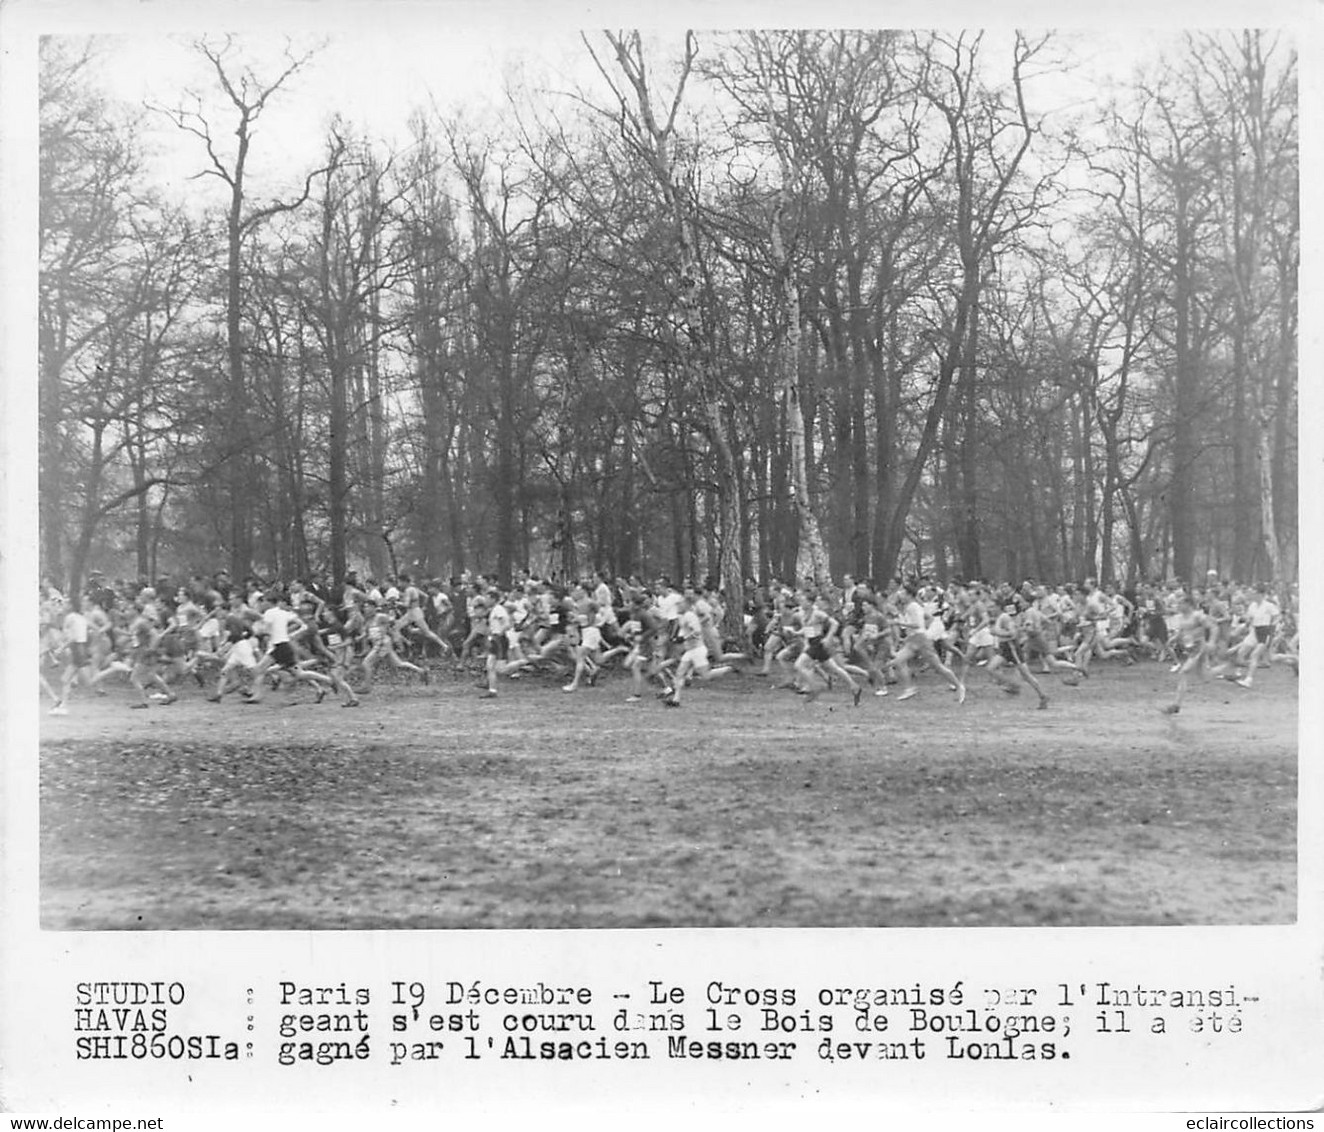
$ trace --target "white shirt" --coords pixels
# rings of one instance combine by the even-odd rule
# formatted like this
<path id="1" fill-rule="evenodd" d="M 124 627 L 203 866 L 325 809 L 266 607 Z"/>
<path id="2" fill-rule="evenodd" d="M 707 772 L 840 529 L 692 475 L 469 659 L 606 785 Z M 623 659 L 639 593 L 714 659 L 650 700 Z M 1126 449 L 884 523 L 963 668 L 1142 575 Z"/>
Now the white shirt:
<path id="1" fill-rule="evenodd" d="M 303 625 L 297 615 L 290 611 L 274 605 L 262 615 L 262 620 L 269 645 L 275 645 L 289 642 L 291 637 L 290 628 L 291 624 Z"/>
<path id="2" fill-rule="evenodd" d="M 924 608 L 918 601 L 912 599 L 905 605 L 901 619 L 904 626 L 913 631 L 924 631 L 927 621 Z"/>
<path id="3" fill-rule="evenodd" d="M 675 621 L 680 615 L 680 605 L 684 596 L 674 590 L 662 595 L 658 601 L 658 613 L 665 621 Z"/>
<path id="4" fill-rule="evenodd" d="M 492 608 L 488 614 L 488 623 L 489 633 L 494 636 L 499 636 L 507 632 L 512 626 L 513 622 L 509 613 L 502 604 L 498 602 Z"/>
<path id="5" fill-rule="evenodd" d="M 215 641 L 221 634 L 221 629 L 218 617 L 213 613 L 207 616 L 198 629 L 198 635 L 201 641 L 205 642 L 208 651 L 214 651 Z"/>
<path id="6" fill-rule="evenodd" d="M 88 640 L 88 624 L 86 619 L 79 611 L 70 611 L 64 619 L 63 630 L 65 638 L 69 643 L 86 644 Z"/>
<path id="7" fill-rule="evenodd" d="M 1247 612 L 1252 626 L 1261 627 L 1271 626 L 1280 614 L 1280 609 L 1272 600 L 1267 597 L 1261 600 L 1257 600 L 1250 605 Z"/>

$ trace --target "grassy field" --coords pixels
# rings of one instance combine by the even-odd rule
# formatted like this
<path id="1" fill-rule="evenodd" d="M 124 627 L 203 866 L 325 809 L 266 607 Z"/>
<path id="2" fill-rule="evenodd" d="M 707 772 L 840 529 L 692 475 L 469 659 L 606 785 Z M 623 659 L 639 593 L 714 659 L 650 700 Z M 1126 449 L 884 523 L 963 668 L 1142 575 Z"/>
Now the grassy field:
<path id="1" fill-rule="evenodd" d="M 479 700 L 471 674 L 439 669 L 437 683 L 380 687 L 355 711 L 314 702 L 309 691 L 272 693 L 261 706 L 208 703 L 191 687 L 176 704 L 134 712 L 123 686 L 104 699 L 77 698 L 67 718 L 44 718 L 41 751 L 42 926 L 60 929 L 277 929 L 514 927 L 1093 925 L 1283 923 L 1296 917 L 1296 680 L 1284 669 L 1262 673 L 1253 692 L 1219 681 L 1196 686 L 1180 716 L 1161 716 L 1174 677 L 1151 663 L 1130 669 L 1108 664 L 1076 689 L 1048 680 L 1053 706 L 1037 712 L 1033 695 L 1003 696 L 977 669 L 964 707 L 931 676 L 911 702 L 867 696 L 857 709 L 840 689 L 811 703 L 747 675 L 693 689 L 680 711 L 651 700 L 627 705 L 620 677 L 570 695 L 535 677 L 504 684 L 498 701 Z"/>

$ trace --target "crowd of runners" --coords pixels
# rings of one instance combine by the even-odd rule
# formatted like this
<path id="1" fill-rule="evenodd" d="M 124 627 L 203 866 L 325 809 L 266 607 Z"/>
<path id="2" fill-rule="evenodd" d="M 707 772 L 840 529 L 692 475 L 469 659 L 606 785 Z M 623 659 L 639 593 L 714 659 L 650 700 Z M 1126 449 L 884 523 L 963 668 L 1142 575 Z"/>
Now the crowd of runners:
<path id="1" fill-rule="evenodd" d="M 613 667 L 628 675 L 626 700 L 637 703 L 653 692 L 668 706 L 679 707 L 689 685 L 735 674 L 757 677 L 811 699 L 838 688 L 858 707 L 865 693 L 904 701 L 916 695 L 925 672 L 963 704 L 970 681 L 980 676 L 1010 695 L 1029 687 L 1041 709 L 1049 705 L 1046 680 L 1078 685 L 1099 661 L 1165 663 L 1177 679 L 1167 713 L 1179 712 L 1192 677 L 1223 677 L 1251 689 L 1257 670 L 1279 662 L 1297 668 L 1298 640 L 1295 589 L 1282 592 L 1210 578 L 1202 587 L 1150 584 L 1126 594 L 1091 581 L 1053 586 L 898 580 L 882 588 L 846 575 L 838 585 L 750 585 L 741 646 L 723 638 L 724 602 L 715 586 L 593 576 L 568 585 L 525 575 L 506 588 L 489 578 L 360 580 L 352 574 L 338 587 L 319 578 L 274 584 L 251 578 L 238 585 L 222 570 L 211 577 L 110 584 L 98 573 L 74 596 L 44 581 L 41 593 L 41 687 L 60 716 L 80 693 L 106 695 L 117 678 L 133 687 L 133 708 L 172 703 L 183 693 L 256 704 L 281 684 L 307 687 L 320 703 L 333 692 L 343 707 L 354 708 L 384 665 L 427 684 L 437 663 L 458 662 L 482 666 L 482 696 L 496 699 L 500 681 L 547 671 L 571 694 Z"/>

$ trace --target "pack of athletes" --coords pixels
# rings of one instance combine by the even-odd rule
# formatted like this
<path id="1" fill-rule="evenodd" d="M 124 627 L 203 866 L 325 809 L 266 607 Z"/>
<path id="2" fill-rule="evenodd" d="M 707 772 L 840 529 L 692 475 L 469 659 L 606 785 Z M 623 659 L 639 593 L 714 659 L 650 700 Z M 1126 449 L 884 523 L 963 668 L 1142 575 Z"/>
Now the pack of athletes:
<path id="1" fill-rule="evenodd" d="M 646 585 L 636 577 L 614 581 L 602 573 L 567 586 L 525 575 L 515 586 L 499 587 L 491 578 L 416 581 L 407 573 L 381 584 L 351 575 L 337 588 L 319 578 L 264 588 L 254 577 L 234 585 L 224 571 L 178 585 L 112 585 L 94 574 L 81 596 L 67 598 L 48 581 L 40 589 L 42 685 L 60 716 L 78 686 L 105 695 L 104 681 L 122 673 L 137 693 L 134 707 L 173 703 L 192 677 L 214 703 L 240 691 L 246 703 L 260 704 L 273 681 L 309 687 L 319 703 L 333 689 L 344 707 L 355 707 L 382 662 L 426 684 L 432 660 L 483 658 L 485 698 L 498 696 L 499 680 L 535 667 L 572 674 L 562 689 L 573 693 L 615 662 L 630 676 L 629 701 L 638 702 L 651 682 L 667 705 L 679 707 L 687 685 L 742 671 L 766 678 L 779 671 L 780 684 L 812 700 L 840 682 L 857 706 L 866 685 L 882 698 L 898 683 L 900 701 L 918 694 L 917 676 L 931 672 L 964 702 L 972 672 L 983 667 L 994 685 L 1011 694 L 1028 685 L 1046 708 L 1042 677 L 1056 674 L 1077 685 L 1095 661 L 1152 659 L 1171 664 L 1178 683 L 1169 712 L 1179 712 L 1192 675 L 1227 677 L 1251 689 L 1256 671 L 1277 662 L 1298 666 L 1296 591 L 1213 583 L 1201 588 L 1146 584 L 1127 594 L 1089 579 L 1079 585 L 947 583 L 918 578 L 881 587 L 847 575 L 840 585 L 751 584 L 742 619 L 750 654 L 724 645 L 724 597 L 714 585 L 674 585 L 665 575 Z"/>

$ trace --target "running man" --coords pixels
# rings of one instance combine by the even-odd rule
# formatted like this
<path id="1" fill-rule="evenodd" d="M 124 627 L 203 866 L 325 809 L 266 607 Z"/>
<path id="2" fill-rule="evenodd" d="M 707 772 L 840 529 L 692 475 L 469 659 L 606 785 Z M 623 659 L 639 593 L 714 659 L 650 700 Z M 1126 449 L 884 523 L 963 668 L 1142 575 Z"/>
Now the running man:
<path id="1" fill-rule="evenodd" d="M 405 669 L 419 676 L 420 680 L 425 684 L 430 682 L 430 676 L 427 669 L 403 659 L 396 651 L 393 636 L 395 619 L 390 612 L 378 611 L 374 603 L 368 601 L 365 612 L 369 650 L 362 663 L 367 683 L 371 684 L 377 664 L 384 658 L 396 669 Z"/>
<path id="2" fill-rule="evenodd" d="M 61 692 L 49 714 L 60 716 L 68 714 L 68 702 L 75 683 L 81 683 L 87 687 L 94 687 L 89 644 L 89 622 L 81 611 L 79 598 L 75 595 L 66 600 L 62 631 L 64 646 L 64 667 L 61 684 Z"/>
<path id="3" fill-rule="evenodd" d="M 296 647 L 296 653 L 306 653 L 309 659 L 300 659 L 299 666 L 305 670 L 312 664 L 321 663 L 327 665 L 329 681 L 341 697 L 341 707 L 358 707 L 359 702 L 347 679 L 348 657 L 351 645 L 344 633 L 344 627 L 338 615 L 330 605 L 323 604 L 319 610 L 308 594 L 298 611 L 305 627 L 292 635 L 292 642 Z"/>
<path id="4" fill-rule="evenodd" d="M 1182 702 L 1188 687 L 1190 673 L 1204 668 L 1214 627 L 1207 614 L 1197 608 L 1193 598 L 1187 593 L 1179 602 L 1174 633 L 1175 644 L 1185 648 L 1185 658 L 1179 665 L 1175 701 L 1162 709 L 1165 714 L 1175 715 L 1180 711 Z"/>
<path id="5" fill-rule="evenodd" d="M 252 685 L 253 677 L 257 669 L 259 658 L 254 637 L 245 630 L 243 635 L 236 640 L 227 640 L 222 650 L 223 659 L 214 694 L 207 697 L 210 702 L 219 703 L 227 692 L 240 690 L 247 691 Z"/>
<path id="6" fill-rule="evenodd" d="M 259 599 L 258 610 L 261 615 L 261 626 L 267 641 L 267 649 L 256 666 L 251 688 L 243 702 L 250 704 L 262 703 L 264 685 L 263 676 L 273 667 L 284 673 L 288 673 L 296 683 L 312 683 L 316 693 L 316 702 L 321 703 L 327 692 L 334 686 L 331 680 L 320 674 L 300 668 L 292 641 L 293 637 L 307 628 L 297 614 L 283 606 L 281 596 L 275 592 Z"/>
<path id="7" fill-rule="evenodd" d="M 177 697 L 170 689 L 160 674 L 159 632 L 153 619 L 147 612 L 149 606 L 145 605 L 130 626 L 131 662 L 129 675 L 130 683 L 139 692 L 140 700 L 130 706 L 137 709 L 145 709 L 151 706 L 147 686 L 156 686 L 164 696 L 164 704 L 174 703 Z"/>
<path id="8" fill-rule="evenodd" d="M 1268 653 L 1281 612 L 1280 608 L 1273 600 L 1266 586 L 1260 585 L 1257 590 L 1257 595 L 1247 609 L 1247 617 L 1256 642 L 1247 664 L 1245 675 L 1236 681 L 1240 687 L 1250 689 L 1253 685 L 1253 678 L 1256 667 Z"/>
<path id="9" fill-rule="evenodd" d="M 837 635 L 840 629 L 840 622 L 829 612 L 826 599 L 821 597 L 811 604 L 806 598 L 803 628 L 805 647 L 794 662 L 800 685 L 811 702 L 818 695 L 811 682 L 814 671 L 818 667 L 845 679 L 851 691 L 854 706 L 859 706 L 862 689 L 838 658 Z"/>
<path id="10" fill-rule="evenodd" d="M 497 680 L 498 675 L 509 676 L 532 663 L 532 659 L 524 656 L 516 642 L 513 657 L 511 636 L 515 634 L 513 617 L 495 592 L 491 598 L 479 596 L 475 605 L 474 622 L 485 624 L 489 632 L 486 644 L 486 690 L 480 698 L 491 699 L 498 697 Z"/>
<path id="11" fill-rule="evenodd" d="M 427 621 L 423 607 L 425 601 L 429 600 L 422 590 L 417 587 L 409 574 L 400 574 L 400 581 L 403 585 L 401 599 L 404 605 L 404 612 L 395 622 L 393 628 L 394 633 L 403 635 L 406 629 L 412 628 L 413 632 L 436 646 L 443 658 L 454 654 L 449 643 L 431 629 Z"/>
<path id="12" fill-rule="evenodd" d="M 1044 674 L 1064 671 L 1068 673 L 1067 682 L 1073 685 L 1079 682 L 1080 670 L 1071 662 L 1057 657 L 1046 636 L 1048 621 L 1037 599 L 1022 604 L 1018 624 L 1020 654 L 1027 665 L 1038 661 Z"/>
<path id="13" fill-rule="evenodd" d="M 680 613 L 677 622 L 677 631 L 683 646 L 683 651 L 675 675 L 671 692 L 663 701 L 668 707 L 679 707 L 681 694 L 688 678 L 693 675 L 706 682 L 730 673 L 733 669 L 732 665 L 710 666 L 709 649 L 705 640 L 703 624 L 689 596 L 682 596 L 679 606 Z"/>
<path id="14" fill-rule="evenodd" d="M 966 689 L 964 682 L 939 659 L 932 640 L 927 631 L 927 620 L 922 606 L 918 600 L 916 586 L 912 583 L 906 583 L 903 588 L 903 606 L 899 626 L 905 635 L 893 664 L 904 688 L 897 699 L 903 701 L 913 697 L 916 692 L 909 661 L 916 657 L 925 662 L 947 681 L 956 693 L 958 705 L 965 703 Z"/>
<path id="15" fill-rule="evenodd" d="M 1041 686 L 1031 672 L 1021 652 L 1017 638 L 1021 630 L 1016 616 L 1019 611 L 1019 603 L 1014 600 L 1007 602 L 995 620 L 991 630 L 997 642 L 996 651 L 988 665 L 989 674 L 1003 691 L 1013 694 L 1019 694 L 1019 686 L 1004 678 L 1000 670 L 1005 663 L 1013 666 L 1023 680 L 1035 691 L 1039 698 L 1038 708 L 1042 710 L 1048 707 L 1049 701 Z"/>

